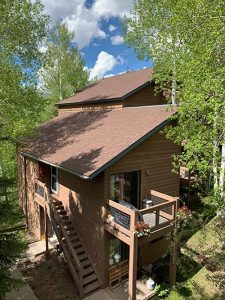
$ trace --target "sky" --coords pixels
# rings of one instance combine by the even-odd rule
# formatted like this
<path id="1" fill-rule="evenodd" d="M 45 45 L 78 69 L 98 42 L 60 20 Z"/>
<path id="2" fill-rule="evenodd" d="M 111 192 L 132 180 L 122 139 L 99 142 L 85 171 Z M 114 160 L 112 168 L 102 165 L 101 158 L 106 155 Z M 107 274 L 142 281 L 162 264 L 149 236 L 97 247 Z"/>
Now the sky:
<path id="1" fill-rule="evenodd" d="M 45 12 L 50 15 L 53 25 L 56 21 L 60 20 L 66 24 L 70 30 L 75 32 L 75 42 L 79 48 L 84 58 L 85 65 L 90 71 L 90 78 L 101 78 L 105 76 L 110 76 L 124 72 L 140 69 L 151 66 L 152 65 L 151 61 L 139 61 L 132 48 L 124 42 L 122 30 L 122 18 L 125 16 L 130 16 L 133 6 L 133 0 L 42 0 Z"/>

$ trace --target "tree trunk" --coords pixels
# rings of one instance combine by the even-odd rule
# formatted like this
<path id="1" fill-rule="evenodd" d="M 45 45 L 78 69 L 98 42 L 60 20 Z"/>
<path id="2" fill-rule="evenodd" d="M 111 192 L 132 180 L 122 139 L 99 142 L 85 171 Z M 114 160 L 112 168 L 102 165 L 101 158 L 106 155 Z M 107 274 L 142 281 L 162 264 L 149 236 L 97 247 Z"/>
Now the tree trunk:
<path id="1" fill-rule="evenodd" d="M 224 188 L 225 172 L 225 140 L 224 143 L 222 145 L 221 161 L 220 176 L 219 183 L 220 195 L 223 200 L 224 196 Z"/>
<path id="2" fill-rule="evenodd" d="M 214 141 L 213 144 L 213 171 L 214 187 L 214 194 L 216 195 L 218 188 L 218 174 L 217 159 L 216 160 L 217 149 L 218 145 L 216 141 Z"/>

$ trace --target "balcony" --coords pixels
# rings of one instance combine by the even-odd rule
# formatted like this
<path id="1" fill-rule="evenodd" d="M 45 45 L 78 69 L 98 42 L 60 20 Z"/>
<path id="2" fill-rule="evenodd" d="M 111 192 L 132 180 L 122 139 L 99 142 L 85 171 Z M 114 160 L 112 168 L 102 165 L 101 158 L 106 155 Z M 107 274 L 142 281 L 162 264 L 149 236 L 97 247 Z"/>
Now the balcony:
<path id="1" fill-rule="evenodd" d="M 40 205 L 43 207 L 45 207 L 45 194 L 46 184 L 38 180 L 36 180 L 35 183 L 35 196 L 34 200 Z"/>
<path id="2" fill-rule="evenodd" d="M 176 218 L 177 198 L 173 197 L 151 190 L 149 200 L 153 201 L 152 202 L 152 206 L 148 208 L 141 209 L 139 210 L 133 207 L 124 201 L 118 203 L 112 200 L 108 200 L 106 206 L 105 229 L 109 232 L 129 245 L 130 245 L 130 241 L 136 229 L 136 225 L 141 222 L 148 225 L 150 229 L 150 235 L 145 237 L 139 238 L 138 241 L 139 245 L 150 241 L 168 233 L 174 230 Z"/>

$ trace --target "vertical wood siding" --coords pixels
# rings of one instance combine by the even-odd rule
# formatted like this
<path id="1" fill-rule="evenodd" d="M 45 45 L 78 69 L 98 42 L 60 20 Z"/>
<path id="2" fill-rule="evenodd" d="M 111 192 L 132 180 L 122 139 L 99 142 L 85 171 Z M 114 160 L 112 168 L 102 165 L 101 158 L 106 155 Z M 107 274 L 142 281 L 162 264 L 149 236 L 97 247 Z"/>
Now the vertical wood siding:
<path id="1" fill-rule="evenodd" d="M 165 137 L 164 134 L 156 133 L 147 140 L 145 141 L 135 149 L 130 152 L 106 170 L 109 180 L 109 174 L 123 172 L 134 171 L 141 170 L 141 199 L 148 197 L 148 190 L 152 189 L 175 197 L 179 195 L 179 174 L 172 173 L 172 155 L 178 154 L 180 150 L 179 146 L 176 145 Z M 110 187 L 108 183 L 107 188 Z M 109 191 L 108 194 L 109 197 Z"/>
<path id="2" fill-rule="evenodd" d="M 57 198 L 64 203 L 65 208 L 71 213 L 74 222 L 81 236 L 83 242 L 92 260 L 95 264 L 98 272 L 101 277 L 102 281 L 104 281 L 105 273 L 104 275 L 105 265 L 104 238 L 103 216 L 104 194 L 104 178 L 103 174 L 98 176 L 97 178 L 91 181 L 85 180 L 63 171 L 59 170 L 59 189 Z"/>
<path id="3" fill-rule="evenodd" d="M 167 104 L 166 100 L 161 93 L 157 94 L 155 93 L 154 88 L 152 85 L 150 86 L 145 87 L 127 98 L 123 101 L 123 105 L 124 107 L 137 106 L 156 105 L 158 105 Z"/>

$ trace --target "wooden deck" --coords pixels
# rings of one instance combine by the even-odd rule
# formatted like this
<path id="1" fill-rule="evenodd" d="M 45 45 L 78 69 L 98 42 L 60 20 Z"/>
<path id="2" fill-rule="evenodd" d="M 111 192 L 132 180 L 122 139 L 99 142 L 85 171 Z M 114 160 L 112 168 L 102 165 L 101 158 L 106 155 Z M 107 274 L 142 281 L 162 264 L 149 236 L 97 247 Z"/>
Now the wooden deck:
<path id="1" fill-rule="evenodd" d="M 153 206 L 141 210 L 133 209 L 115 202 L 111 200 L 108 200 L 105 221 L 105 229 L 113 235 L 120 239 L 124 242 L 130 245 L 133 234 L 135 230 L 135 226 L 137 222 L 141 221 L 149 225 L 151 230 L 151 234 L 149 237 L 145 237 L 138 240 L 138 243 L 148 242 L 151 240 L 161 236 L 173 230 L 175 225 L 176 217 L 177 202 L 177 198 L 166 195 L 155 191 L 151 191 L 151 199 L 153 203 Z"/>

